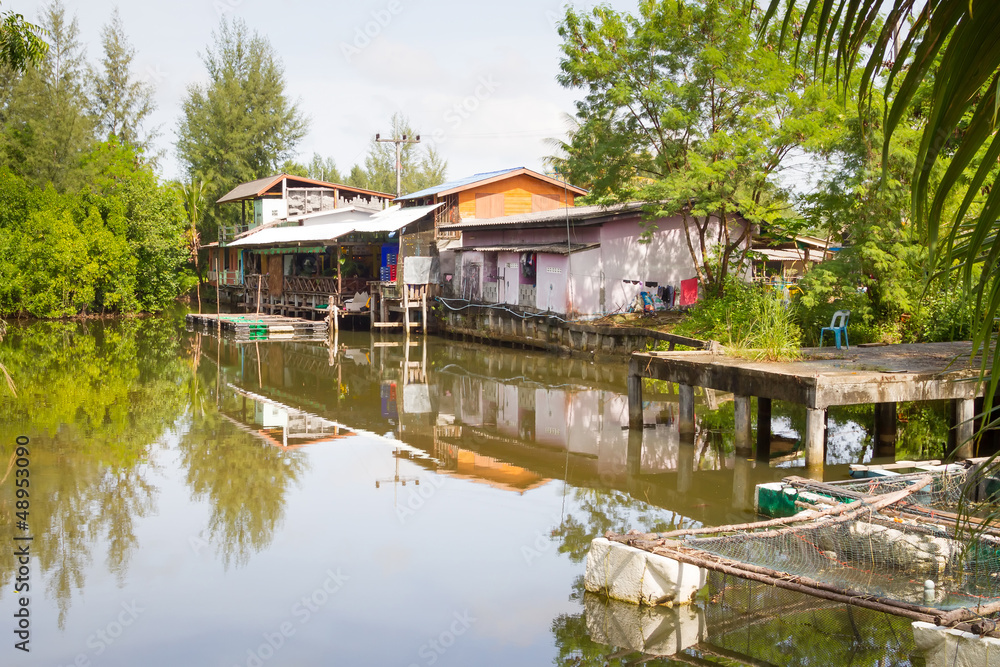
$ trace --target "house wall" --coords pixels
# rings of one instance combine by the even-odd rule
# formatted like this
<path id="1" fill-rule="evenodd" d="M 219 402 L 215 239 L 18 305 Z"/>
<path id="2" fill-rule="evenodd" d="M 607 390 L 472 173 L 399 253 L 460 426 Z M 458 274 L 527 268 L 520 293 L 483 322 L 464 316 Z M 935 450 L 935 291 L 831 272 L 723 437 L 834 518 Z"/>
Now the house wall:
<path id="1" fill-rule="evenodd" d="M 601 247 L 574 253 L 570 256 L 568 263 L 568 271 L 570 278 L 570 287 L 568 297 L 569 314 L 577 315 L 587 315 L 598 314 L 602 312 L 602 292 L 604 288 L 604 261 Z"/>
<path id="2" fill-rule="evenodd" d="M 526 174 L 522 174 L 483 185 L 475 186 L 458 194 L 459 213 L 462 219 L 476 219 L 476 194 L 504 193 L 503 215 L 512 215 L 542 210 L 537 200 L 533 209 L 533 195 L 551 195 L 556 208 L 566 204 L 568 195 L 568 205 L 573 207 L 575 195 L 558 186 L 540 181 Z"/>
<path id="3" fill-rule="evenodd" d="M 538 254 L 537 258 L 536 301 L 536 307 L 542 310 L 549 310 L 559 313 L 565 313 L 567 308 L 566 289 L 567 263 L 567 257 L 562 255 L 546 254 Z"/>
<path id="4" fill-rule="evenodd" d="M 626 309 L 637 294 L 645 288 L 643 284 L 624 283 L 623 280 L 646 282 L 654 281 L 661 285 L 672 285 L 678 289 L 681 281 L 697 277 L 697 271 L 688 247 L 682 219 L 677 217 L 659 219 L 648 243 L 639 242 L 644 229 L 637 218 L 610 222 L 602 226 L 600 239 L 605 271 L 605 309 L 612 312 L 623 305 Z M 710 230 L 709 237 L 714 238 L 716 233 Z M 734 230 L 738 234 L 741 228 L 734 225 Z"/>
<path id="5" fill-rule="evenodd" d="M 463 232 L 462 243 L 464 247 L 478 247 L 478 246 L 562 243 L 566 242 L 566 228 L 561 226 L 556 228 L 519 229 L 469 230 Z M 601 241 L 601 231 L 599 225 L 576 228 L 572 230 L 572 243 L 596 243 Z"/>

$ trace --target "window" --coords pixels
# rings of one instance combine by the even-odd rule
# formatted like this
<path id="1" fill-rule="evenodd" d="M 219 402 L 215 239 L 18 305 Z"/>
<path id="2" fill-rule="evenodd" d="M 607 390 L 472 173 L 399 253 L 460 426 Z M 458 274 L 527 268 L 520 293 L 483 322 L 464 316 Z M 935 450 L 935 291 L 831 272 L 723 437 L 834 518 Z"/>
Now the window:
<path id="1" fill-rule="evenodd" d="M 499 217 L 504 216 L 504 193 L 476 193 L 476 218 L 481 219 Z"/>

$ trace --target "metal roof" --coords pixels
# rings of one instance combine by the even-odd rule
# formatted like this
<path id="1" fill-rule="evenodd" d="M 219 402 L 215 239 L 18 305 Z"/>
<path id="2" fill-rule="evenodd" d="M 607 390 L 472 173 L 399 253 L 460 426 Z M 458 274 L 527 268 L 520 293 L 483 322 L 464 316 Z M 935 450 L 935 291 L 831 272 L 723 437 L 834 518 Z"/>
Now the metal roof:
<path id="1" fill-rule="evenodd" d="M 396 231 L 423 217 L 442 205 L 437 204 L 426 206 L 403 208 L 396 206 L 374 214 L 366 220 L 342 221 L 300 226 L 270 227 L 250 234 L 227 245 L 227 247 L 258 247 L 328 243 L 353 232 L 389 232 Z"/>
<path id="2" fill-rule="evenodd" d="M 549 243 L 545 244 L 527 244 L 513 245 L 479 246 L 468 248 L 462 248 L 462 250 L 469 250 L 485 252 L 493 252 L 536 253 L 565 255 L 595 248 L 600 247 L 600 243 L 589 243 L 591 244 L 577 243 L 568 244 L 564 243 Z"/>
<path id="3" fill-rule="evenodd" d="M 465 189 L 471 185 L 485 181 L 489 181 L 520 174 L 528 174 L 541 180 L 567 188 L 577 194 L 586 194 L 586 190 L 563 182 L 551 177 L 523 167 L 515 167 L 497 171 L 480 173 L 460 179 L 447 182 L 399 197 L 396 201 L 402 201 L 435 195 L 450 194 L 454 191 Z"/>
<path id="4" fill-rule="evenodd" d="M 529 226 L 533 224 L 554 223 L 565 221 L 567 217 L 573 221 L 600 219 L 626 214 L 634 214 L 640 212 L 644 204 L 640 202 L 632 202 L 622 205 L 607 207 L 596 205 L 562 208 L 544 211 L 477 220 L 468 220 L 464 222 L 455 224 L 441 225 L 441 230 L 460 230 L 479 229 L 520 225 Z"/>
<path id="5" fill-rule="evenodd" d="M 371 195 L 393 200 L 394 195 L 340 184 L 336 184 L 308 178 L 281 173 L 238 185 L 230 191 L 217 200 L 218 204 L 257 198 L 263 196 L 266 192 L 283 179 L 287 179 L 310 186 L 321 187 Z"/>

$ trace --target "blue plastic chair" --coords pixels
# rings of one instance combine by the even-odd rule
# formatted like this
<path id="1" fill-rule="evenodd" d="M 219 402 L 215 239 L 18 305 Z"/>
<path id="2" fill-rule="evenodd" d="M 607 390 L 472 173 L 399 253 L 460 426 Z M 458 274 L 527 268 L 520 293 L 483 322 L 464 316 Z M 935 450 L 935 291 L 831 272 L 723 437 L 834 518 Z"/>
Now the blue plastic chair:
<path id="1" fill-rule="evenodd" d="M 850 310 L 839 310 L 834 313 L 830 326 L 821 328 L 820 347 L 822 347 L 825 333 L 830 330 L 834 335 L 837 349 L 841 349 L 841 332 L 843 335 L 845 348 L 849 349 L 849 344 L 847 330 L 848 322 L 850 314 Z"/>

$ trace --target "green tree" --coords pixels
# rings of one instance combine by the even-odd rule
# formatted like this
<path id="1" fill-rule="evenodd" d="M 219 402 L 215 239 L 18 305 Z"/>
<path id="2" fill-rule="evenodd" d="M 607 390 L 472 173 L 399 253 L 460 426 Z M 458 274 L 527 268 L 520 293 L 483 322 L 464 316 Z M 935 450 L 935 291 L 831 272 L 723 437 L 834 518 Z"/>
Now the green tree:
<path id="1" fill-rule="evenodd" d="M 1000 55 L 993 38 L 1000 30 L 1000 4 L 987 0 L 943 0 L 916 5 L 908 0 L 879 1 L 808 0 L 803 15 L 820 17 L 807 31 L 800 31 L 796 15 L 789 7 L 781 17 L 782 36 L 795 35 L 794 42 L 813 39 L 826 47 L 812 60 L 816 69 L 831 66 L 842 80 L 861 69 L 859 105 L 863 108 L 876 97 L 878 84 L 885 80 L 882 147 L 883 157 L 892 153 L 892 137 L 913 127 L 913 113 L 919 114 L 921 139 L 914 155 L 909 190 L 913 221 L 929 251 L 930 266 L 961 275 L 967 291 L 976 294 L 976 309 L 981 315 L 974 327 L 974 349 L 997 348 L 991 337 L 992 324 L 1000 309 L 1000 264 L 994 260 L 1000 249 L 997 233 L 1000 228 L 1000 188 L 992 187 L 998 175 L 1000 136 L 996 132 Z M 984 373 L 992 362 L 989 392 L 991 398 L 1000 380 L 1000 354 L 982 355 Z M 782 5 L 781 0 L 771 0 L 765 19 L 769 22 Z M 958 206 L 948 205 L 957 196 Z"/>
<path id="2" fill-rule="evenodd" d="M 91 76 L 93 83 L 92 97 L 93 113 L 99 120 L 99 127 L 105 137 L 115 136 L 121 144 L 129 144 L 144 152 L 148 150 L 150 139 L 155 135 L 143 133 L 142 126 L 155 108 L 153 86 L 147 82 L 135 79 L 132 73 L 132 64 L 135 54 L 135 49 L 128 40 L 117 6 L 113 11 L 110 22 L 103 28 L 101 40 L 104 54 L 100 69 L 92 72 Z"/>
<path id="3" fill-rule="evenodd" d="M 681 215 L 700 282 L 712 293 L 722 293 L 727 275 L 744 265 L 752 225 L 777 219 L 788 206 L 786 194 L 775 184 L 778 173 L 796 151 L 825 140 L 828 129 L 837 125 L 834 105 L 827 100 L 824 83 L 789 65 L 767 41 L 754 42 L 754 23 L 761 17 L 740 0 L 641 2 L 638 17 L 599 6 L 588 15 L 569 8 L 559 31 L 563 39 L 560 84 L 584 90 L 584 98 L 577 102 L 577 127 L 556 166 L 574 181 L 591 185 L 591 202 L 608 203 L 637 200 L 648 202 L 645 212 L 651 218 Z"/>
<path id="4" fill-rule="evenodd" d="M 177 184 L 183 199 L 189 225 L 187 231 L 187 241 L 197 278 L 196 289 L 198 308 L 198 314 L 202 312 L 200 293 L 201 274 L 199 266 L 200 235 L 198 231 L 198 224 L 203 217 L 206 204 L 206 193 L 211 190 L 212 178 L 202 175 L 198 175 L 192 178 L 190 182 Z"/>
<path id="5" fill-rule="evenodd" d="M 353 165 L 347 178 L 345 184 L 354 187 L 365 189 L 370 189 L 368 176 L 364 169 L 358 164 Z"/>
<path id="6" fill-rule="evenodd" d="M 12 12 L 1 12 L 0 17 L 0 67 L 7 67 L 15 71 L 21 71 L 31 65 L 39 65 L 45 57 L 49 45 L 43 39 L 45 31 L 40 27 L 25 21 L 22 15 Z"/>
<path id="7" fill-rule="evenodd" d="M 0 144 L 4 164 L 39 187 L 51 182 L 60 191 L 77 189 L 86 181 L 80 169 L 81 161 L 94 143 L 94 120 L 88 112 L 89 105 L 84 90 L 85 63 L 83 49 L 78 40 L 79 31 L 77 19 L 68 20 L 65 8 L 59 0 L 55 0 L 43 10 L 42 25 L 49 37 L 50 47 L 40 66 L 27 69 L 14 84 L 3 115 L 4 126 Z"/>
<path id="8" fill-rule="evenodd" d="M 401 144 L 400 158 L 401 168 L 401 194 L 414 192 L 444 182 L 447 163 L 433 147 L 414 143 Z M 365 161 L 366 187 L 376 191 L 390 193 L 396 193 L 396 147 L 393 143 L 379 142 L 373 138 Z M 419 134 L 414 131 L 406 117 L 396 112 L 391 119 L 391 132 L 386 134 L 386 138 L 416 138 Z"/>
<path id="9" fill-rule="evenodd" d="M 203 57 L 209 80 L 207 84 L 190 86 L 183 104 L 177 144 L 179 157 L 189 177 L 199 173 L 214 173 L 216 181 L 209 199 L 214 200 L 239 183 L 254 180 L 276 173 L 281 165 L 294 154 L 295 147 L 307 130 L 307 121 L 296 105 L 287 97 L 283 67 L 268 40 L 256 32 L 251 33 L 243 20 L 227 21 L 224 17 L 217 32 L 213 33 L 213 43 Z M 215 238 L 220 222 L 235 224 L 237 211 L 232 208 L 216 207 L 207 211 L 201 232 L 204 237 Z"/>
<path id="10" fill-rule="evenodd" d="M 325 158 L 318 153 L 314 153 L 310 162 L 307 168 L 306 175 L 311 178 L 327 182 L 340 183 L 343 178 L 336 166 L 334 159 L 330 157 Z"/>

